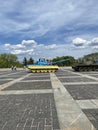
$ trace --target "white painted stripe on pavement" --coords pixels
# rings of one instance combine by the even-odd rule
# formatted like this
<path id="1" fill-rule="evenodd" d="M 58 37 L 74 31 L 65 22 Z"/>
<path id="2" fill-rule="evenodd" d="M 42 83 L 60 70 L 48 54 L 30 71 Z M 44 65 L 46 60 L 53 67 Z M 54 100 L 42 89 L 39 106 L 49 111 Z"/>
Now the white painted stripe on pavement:
<path id="1" fill-rule="evenodd" d="M 43 81 L 41 82 L 46 81 L 44 82 L 49 81 L 50 81 L 50 79 L 44 80 L 35 80 L 31 79 L 33 80 L 21 80 L 18 82 L 39 82 Z"/>
<path id="2" fill-rule="evenodd" d="M 98 101 L 97 99 L 97 103 L 96 105 L 96 100 L 76 100 L 76 101 L 82 110 L 83 109 L 98 109 Z"/>
<path id="3" fill-rule="evenodd" d="M 64 82 L 61 84 L 66 85 L 83 85 L 90 84 L 94 84 L 98 85 L 98 82 Z"/>
<path id="4" fill-rule="evenodd" d="M 77 72 L 77 73 L 69 71 L 70 70 L 65 70 L 68 72 L 73 73 L 71 74 L 76 74 L 82 77 L 84 77 L 95 80 L 96 81 L 98 81 L 98 78 L 92 76 L 86 75 L 88 74 L 84 74 Z M 63 71 L 65 71 L 64 69 Z"/>
<path id="5" fill-rule="evenodd" d="M 20 78 L 15 79 L 12 81 L 5 83 L 1 85 L 0 86 L 0 90 L 1 90 L 10 86 L 15 83 L 20 81 L 21 80 L 22 80 L 27 77 L 31 75 L 32 74 L 28 74 L 24 76 L 23 76 Z"/>
<path id="6" fill-rule="evenodd" d="M 40 89 L 42 90 L 12 90 L 4 91 L 0 91 L 0 95 L 10 95 L 15 94 L 13 95 L 17 94 L 15 95 L 19 94 L 17 95 L 22 94 L 20 95 L 25 94 L 35 94 L 48 93 L 53 93 L 53 90 L 51 89 L 42 89 L 44 90 Z"/>
<path id="7" fill-rule="evenodd" d="M 91 123 L 86 116 L 82 111 L 78 105 L 73 99 L 66 89 L 64 87 L 60 81 L 59 80 L 54 73 L 50 73 L 51 80 L 54 93 L 54 97 L 56 105 L 58 117 L 60 125 L 60 129 L 63 130 L 95 130 L 94 126 Z"/>

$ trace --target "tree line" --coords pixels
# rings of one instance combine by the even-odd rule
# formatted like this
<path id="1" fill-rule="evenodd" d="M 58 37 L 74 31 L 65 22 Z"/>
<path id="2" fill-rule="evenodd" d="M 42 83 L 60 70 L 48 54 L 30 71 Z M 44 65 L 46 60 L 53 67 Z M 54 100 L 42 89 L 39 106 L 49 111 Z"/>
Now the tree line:
<path id="1" fill-rule="evenodd" d="M 28 60 L 25 56 L 23 60 L 23 65 L 25 66 L 29 64 L 34 64 L 34 60 L 31 56 Z"/>
<path id="2" fill-rule="evenodd" d="M 21 62 L 19 61 L 17 56 L 14 54 L 9 54 L 3 53 L 5 54 L 0 54 L 0 68 L 12 68 L 10 67 L 15 66 L 19 68 L 20 67 L 26 66 L 28 64 L 33 64 L 34 63 L 34 59 L 33 61 L 32 56 L 31 58 L 27 60 L 26 57 L 24 57 L 23 62 Z"/>
<path id="3" fill-rule="evenodd" d="M 0 68 L 11 68 L 9 67 L 14 66 L 21 67 L 22 66 L 20 62 L 18 60 L 17 56 L 13 54 L 9 54 L 3 53 L 5 54 L 0 54 Z"/>
<path id="4" fill-rule="evenodd" d="M 57 57 L 52 60 L 52 62 L 58 65 L 59 66 L 72 66 L 76 61 L 76 59 L 74 57 L 70 56 L 60 56 L 62 57 Z"/>
<path id="5" fill-rule="evenodd" d="M 0 54 L 0 68 L 11 68 L 11 66 L 21 67 L 25 66 L 29 64 L 34 64 L 34 60 L 31 56 L 28 60 L 26 57 L 24 57 L 22 62 L 19 61 L 17 56 L 13 54 L 9 54 L 3 53 L 5 54 Z M 51 58 L 52 63 L 57 65 L 60 66 L 72 66 L 72 65 L 77 63 L 79 60 L 84 59 L 88 60 L 89 59 L 93 59 L 98 61 L 97 58 L 98 60 L 98 53 L 92 53 L 87 55 L 86 55 L 80 58 L 76 59 L 72 56 L 63 56 L 59 57 L 59 56 L 52 59 Z"/>

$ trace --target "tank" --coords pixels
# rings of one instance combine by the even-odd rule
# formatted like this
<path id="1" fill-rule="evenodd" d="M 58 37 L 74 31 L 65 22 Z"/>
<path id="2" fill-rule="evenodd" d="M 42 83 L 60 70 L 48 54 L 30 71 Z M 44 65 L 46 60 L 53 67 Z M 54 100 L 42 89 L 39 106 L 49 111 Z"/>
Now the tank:
<path id="1" fill-rule="evenodd" d="M 66 62 L 70 60 L 68 59 L 64 59 L 54 62 L 53 62 L 50 60 L 45 60 L 45 58 L 40 58 L 39 61 L 38 61 L 33 64 L 31 64 L 27 65 L 27 67 L 29 71 L 30 72 L 34 72 L 32 73 L 39 72 L 37 73 L 43 72 L 41 73 L 48 72 L 56 72 L 59 68 L 57 64 L 56 66 L 57 63 Z"/>
<path id="2" fill-rule="evenodd" d="M 45 60 L 45 58 L 40 58 L 39 61 L 38 61 L 33 64 L 27 65 L 27 67 L 31 72 L 35 73 L 37 73 L 35 72 L 40 73 L 52 72 L 56 72 L 57 71 L 59 67 L 57 65 L 53 65 L 53 63 L 49 60 Z"/>
<path id="3" fill-rule="evenodd" d="M 97 71 L 98 69 L 98 61 L 94 59 L 83 59 L 82 61 L 77 63 L 78 64 L 73 65 L 72 68 L 74 71 Z"/>

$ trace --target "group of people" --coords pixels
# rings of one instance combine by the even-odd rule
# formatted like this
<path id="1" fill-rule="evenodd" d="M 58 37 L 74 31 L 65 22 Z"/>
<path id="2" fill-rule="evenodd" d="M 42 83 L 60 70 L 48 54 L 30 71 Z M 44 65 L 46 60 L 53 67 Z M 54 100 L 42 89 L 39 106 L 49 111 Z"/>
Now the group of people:
<path id="1" fill-rule="evenodd" d="M 16 66 L 12 66 L 11 69 L 12 71 L 16 71 L 17 70 Z"/>

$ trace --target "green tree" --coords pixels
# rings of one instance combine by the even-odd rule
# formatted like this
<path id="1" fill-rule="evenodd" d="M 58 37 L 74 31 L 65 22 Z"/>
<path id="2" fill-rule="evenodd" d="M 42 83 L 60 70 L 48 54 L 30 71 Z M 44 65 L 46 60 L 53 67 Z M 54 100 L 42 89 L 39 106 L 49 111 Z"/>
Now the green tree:
<path id="1" fill-rule="evenodd" d="M 87 60 L 91 60 L 95 62 L 98 61 L 98 52 L 94 53 L 92 53 L 84 56 L 83 59 Z"/>
<path id="2" fill-rule="evenodd" d="M 70 56 L 63 56 L 61 57 L 57 57 L 52 60 L 52 62 L 53 62 L 59 66 L 72 66 L 75 62 L 75 61 L 74 57 Z"/>
<path id="3" fill-rule="evenodd" d="M 95 64 L 93 63 L 97 64 L 96 63 L 98 64 L 98 52 L 94 53 L 93 53 L 86 55 L 82 56 L 84 57 L 78 58 L 78 63 L 87 64 Z"/>
<path id="4" fill-rule="evenodd" d="M 26 57 L 25 56 L 23 60 L 23 64 L 25 67 L 28 63 L 28 62 Z"/>
<path id="5" fill-rule="evenodd" d="M 0 54 L 0 68 L 10 68 L 11 66 L 15 66 L 20 67 L 21 65 L 21 64 L 18 60 L 17 56 L 13 54 L 9 54 L 3 53 L 4 54 Z"/>
<path id="6" fill-rule="evenodd" d="M 28 59 L 28 64 L 34 64 L 34 61 L 31 56 L 29 60 Z"/>

